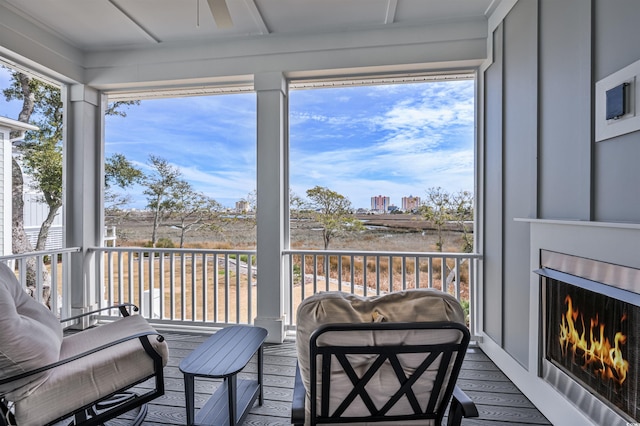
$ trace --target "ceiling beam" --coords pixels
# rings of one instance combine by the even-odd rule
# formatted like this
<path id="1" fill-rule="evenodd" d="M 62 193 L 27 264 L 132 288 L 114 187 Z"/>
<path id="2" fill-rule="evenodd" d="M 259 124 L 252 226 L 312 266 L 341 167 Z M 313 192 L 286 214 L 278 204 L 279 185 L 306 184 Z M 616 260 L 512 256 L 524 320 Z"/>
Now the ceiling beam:
<path id="1" fill-rule="evenodd" d="M 208 4 L 210 10 L 217 27 L 221 29 L 227 29 L 233 27 L 233 22 L 227 5 L 225 0 L 207 0 Z"/>
<path id="2" fill-rule="evenodd" d="M 259 10 L 254 0 L 245 0 L 245 3 L 249 11 L 258 30 L 260 35 L 265 35 L 271 32 L 267 26 L 262 15 Z"/>
<path id="3" fill-rule="evenodd" d="M 115 0 L 107 0 L 112 5 L 133 23 L 147 39 L 156 43 L 161 43 L 160 39 L 136 19 L 121 5 Z"/>
<path id="4" fill-rule="evenodd" d="M 387 7 L 386 15 L 385 17 L 384 24 L 389 24 L 394 22 L 395 20 L 395 16 L 397 8 L 398 0 L 388 0 Z"/>

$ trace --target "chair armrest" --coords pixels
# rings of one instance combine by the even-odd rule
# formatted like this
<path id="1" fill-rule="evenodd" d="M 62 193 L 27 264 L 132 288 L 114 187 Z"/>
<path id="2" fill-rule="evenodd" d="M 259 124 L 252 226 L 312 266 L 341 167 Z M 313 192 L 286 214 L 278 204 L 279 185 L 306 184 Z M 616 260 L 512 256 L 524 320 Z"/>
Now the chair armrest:
<path id="1" fill-rule="evenodd" d="M 462 418 L 478 417 L 479 415 L 477 408 L 475 404 L 464 391 L 456 385 L 453 391 L 453 395 L 449 412 L 447 424 L 449 426 L 457 426 L 461 424 Z"/>
<path id="2" fill-rule="evenodd" d="M 305 421 L 305 407 L 306 391 L 303 384 L 300 371 L 298 363 L 296 366 L 296 373 L 295 377 L 293 397 L 292 401 L 291 420 L 292 425 L 303 425 Z"/>
<path id="3" fill-rule="evenodd" d="M 8 383 L 28 377 L 33 375 L 42 373 L 57 367 L 74 361 L 114 346 L 134 339 L 139 339 L 143 341 L 142 337 L 156 334 L 158 339 L 164 339 L 162 335 L 155 331 L 147 331 L 144 332 L 133 334 L 129 336 L 112 341 L 92 349 L 68 358 L 60 360 L 54 363 L 45 366 L 3 379 L 0 379 L 0 385 Z M 145 346 L 145 352 L 148 352 Z M 152 354 L 149 355 L 153 358 Z"/>
<path id="4" fill-rule="evenodd" d="M 119 309 L 122 316 L 129 316 L 130 314 L 127 309 L 130 307 L 136 313 L 139 309 L 137 306 L 131 303 L 123 303 L 95 310 L 60 320 L 61 323 L 78 319 L 86 316 L 93 315 L 100 312 L 113 309 Z"/>

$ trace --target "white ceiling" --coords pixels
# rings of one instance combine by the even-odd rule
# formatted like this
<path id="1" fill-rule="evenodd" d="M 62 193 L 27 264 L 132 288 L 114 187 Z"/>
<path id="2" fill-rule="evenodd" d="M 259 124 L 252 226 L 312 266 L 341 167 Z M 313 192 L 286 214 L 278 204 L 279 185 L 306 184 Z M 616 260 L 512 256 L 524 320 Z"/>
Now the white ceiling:
<path id="1" fill-rule="evenodd" d="M 72 45 L 86 52 L 113 49 L 134 46 L 150 46 L 158 44 L 179 44 L 237 38 L 268 37 L 272 34 L 294 36 L 304 33 L 345 33 L 350 31 L 389 26 L 400 27 L 483 19 L 487 18 L 501 0 L 226 0 L 233 24 L 230 28 L 219 28 L 215 22 L 206 0 L 0 0 L 0 4 L 10 9 Z"/>

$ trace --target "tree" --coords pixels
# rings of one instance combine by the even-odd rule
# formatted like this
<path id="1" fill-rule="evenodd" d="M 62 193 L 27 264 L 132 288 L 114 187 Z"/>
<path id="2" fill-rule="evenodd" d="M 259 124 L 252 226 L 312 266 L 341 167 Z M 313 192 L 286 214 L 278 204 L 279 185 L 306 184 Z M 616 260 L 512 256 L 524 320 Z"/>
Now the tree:
<path id="1" fill-rule="evenodd" d="M 49 208 L 47 216 L 40 227 L 35 250 L 44 250 L 51 226 L 63 203 L 62 161 L 63 107 L 60 88 L 20 72 L 11 70 L 11 85 L 1 91 L 7 101 L 19 100 L 23 102 L 17 121 L 35 124 L 41 129 L 37 132 L 11 133 L 10 139 L 24 139 L 24 143 L 19 147 L 24 169 L 32 178 L 32 188 L 41 194 L 41 201 L 45 202 Z M 12 157 L 12 252 L 17 253 L 32 252 L 34 248 L 29 241 L 24 228 L 24 182 L 23 171 L 17 159 Z M 34 257 L 27 260 L 26 278 L 28 287 L 36 287 L 36 265 Z M 107 114 L 126 116 L 124 112 L 120 110 L 120 106 L 133 105 L 140 101 L 125 101 L 110 104 Z M 45 268 L 41 268 L 46 290 L 49 276 Z"/>
<path id="2" fill-rule="evenodd" d="M 139 106 L 142 102 L 139 100 L 130 100 L 128 101 L 118 101 L 111 103 L 109 103 L 105 111 L 105 116 L 117 116 L 125 118 L 127 114 L 123 107 L 135 106 Z"/>
<path id="3" fill-rule="evenodd" d="M 247 202 L 249 206 L 249 211 L 254 212 L 254 214 L 257 210 L 257 190 L 255 189 L 248 193 L 246 197 L 243 201 Z"/>
<path id="4" fill-rule="evenodd" d="M 109 213 L 113 213 L 119 210 L 121 206 L 128 204 L 130 200 L 130 195 L 115 192 L 115 188 L 125 189 L 137 183 L 142 183 L 144 175 L 141 169 L 133 165 L 123 154 L 116 153 L 105 160 L 105 192 L 104 196 L 105 204 L 105 212 Z"/>
<path id="5" fill-rule="evenodd" d="M 132 164 L 123 154 L 116 153 L 105 160 L 105 187 L 110 189 L 114 186 L 117 186 L 123 189 L 135 183 L 140 182 L 143 177 L 143 173 L 142 170 Z"/>
<path id="6" fill-rule="evenodd" d="M 473 251 L 473 237 L 467 226 L 467 222 L 473 221 L 473 194 L 469 191 L 464 191 L 462 190 L 451 197 L 451 211 L 453 219 L 458 225 L 463 234 L 463 252 L 470 253 Z"/>
<path id="7" fill-rule="evenodd" d="M 22 100 L 22 107 L 18 117 L 19 121 L 27 123 L 31 121 L 40 128 L 39 132 L 11 135 L 14 138 L 24 138 L 25 142 L 20 148 L 25 170 L 33 175 L 33 188 L 38 190 L 49 207 L 48 215 L 41 227 L 35 249 L 40 251 L 44 248 L 51 224 L 61 206 L 62 195 L 62 160 L 60 142 L 62 138 L 62 105 L 59 88 L 19 72 L 13 70 L 11 85 L 2 92 L 7 101 Z M 23 207 L 23 189 L 24 181 L 20 164 L 13 158 L 12 174 L 13 190 L 13 253 L 20 253 L 33 251 L 24 230 Z M 33 285 L 35 274 L 28 273 L 28 282 Z M 37 118 L 32 120 L 34 113 Z"/>
<path id="8" fill-rule="evenodd" d="M 153 223 L 151 244 L 155 249 L 157 238 L 157 230 L 161 222 L 170 211 L 172 205 L 171 194 L 175 187 L 181 179 L 181 172 L 177 167 L 173 166 L 166 160 L 150 154 L 149 161 L 152 170 L 144 179 L 144 184 L 146 188 L 143 192 L 147 197 L 147 207 L 151 209 L 153 213 Z"/>
<path id="9" fill-rule="evenodd" d="M 202 193 L 196 192 L 190 183 L 184 180 L 178 180 L 171 189 L 170 200 L 170 215 L 178 219 L 179 223 L 176 226 L 181 230 L 180 243 L 180 248 L 184 247 L 185 236 L 187 232 L 194 231 L 201 229 L 206 226 L 214 226 L 209 223 L 211 219 L 215 218 L 222 207 L 218 202 Z"/>
<path id="10" fill-rule="evenodd" d="M 49 209 L 47 217 L 41 226 L 35 249 L 44 250 L 50 227 L 62 203 L 62 183 L 61 150 L 58 143 L 62 136 L 62 108 L 59 88 L 32 78 L 25 74 L 13 71 L 10 86 L 2 91 L 6 101 L 22 100 L 22 107 L 18 117 L 19 122 L 29 123 L 34 113 L 40 118 L 33 122 L 41 128 L 39 132 L 15 133 L 10 135 L 11 138 L 25 140 L 21 147 L 23 162 L 26 170 L 32 173 L 34 189 L 39 190 Z M 17 159 L 12 157 L 12 250 L 15 254 L 33 251 L 33 247 L 29 241 L 24 228 L 24 180 L 21 167 Z M 29 258 L 26 264 L 26 283 L 29 288 L 36 288 L 36 265 L 35 258 Z M 43 300 L 47 303 L 49 275 L 45 268 L 42 269 L 45 296 Z M 55 184 L 57 178 L 59 183 Z"/>
<path id="11" fill-rule="evenodd" d="M 35 250 L 44 250 L 49 231 L 54 219 L 62 205 L 62 154 L 63 108 L 60 88 L 17 71 L 11 71 L 11 85 L 2 92 L 7 101 L 22 100 L 22 107 L 18 117 L 19 121 L 26 123 L 32 122 L 40 128 L 40 132 L 28 132 L 24 134 L 11 134 L 12 138 L 24 138 L 25 142 L 20 148 L 25 170 L 33 179 L 33 189 L 42 194 L 42 200 L 48 205 L 49 209 L 47 217 L 41 226 Z M 23 189 L 24 181 L 19 163 L 14 158 L 12 168 L 13 196 L 13 253 L 20 253 L 33 251 L 24 231 L 23 208 Z M 120 101 L 109 104 L 106 115 L 127 116 L 121 107 L 140 104 L 140 101 Z"/>
<path id="12" fill-rule="evenodd" d="M 23 188 L 24 182 L 21 168 L 15 157 L 12 160 L 12 249 L 13 253 L 21 253 L 33 251 L 33 248 L 26 234 L 24 227 L 24 211 Z M 18 117 L 19 121 L 27 123 L 35 107 L 35 98 L 31 93 L 29 87 L 29 78 L 23 74 L 13 75 L 14 81 L 13 85 L 19 88 L 23 87 L 28 96 L 24 96 L 22 107 Z M 27 268 L 27 285 L 35 286 L 35 259 L 28 259 Z M 22 134 L 18 133 L 11 133 L 10 138 L 17 138 L 24 137 L 24 131 Z M 11 98 L 6 89 L 3 93 L 8 102 Z"/>
<path id="13" fill-rule="evenodd" d="M 325 187 L 317 186 L 306 191 L 307 196 L 311 202 L 311 208 L 314 209 L 313 216 L 322 228 L 322 234 L 325 251 L 327 249 L 332 238 L 340 233 L 358 231 L 364 228 L 361 222 L 353 216 L 351 202 L 344 196 Z"/>
<path id="14" fill-rule="evenodd" d="M 32 189 L 36 191 L 39 195 L 38 200 L 47 204 L 48 208 L 48 213 L 40 228 L 35 249 L 38 251 L 45 249 L 49 232 L 54 220 L 63 204 L 62 171 L 62 149 L 61 144 L 54 140 L 41 136 L 39 142 L 34 143 L 30 143 L 23 149 L 24 155 L 23 159 L 24 163 L 24 170 L 30 175 L 33 180 Z"/>
<path id="15" fill-rule="evenodd" d="M 302 218 L 304 210 L 307 208 L 307 202 L 302 197 L 298 195 L 291 189 L 289 195 L 290 217 L 290 227 L 293 227 L 294 223 L 298 223 Z"/>
<path id="16" fill-rule="evenodd" d="M 432 187 L 427 190 L 427 194 L 425 202 L 421 208 L 421 212 L 424 218 L 430 221 L 435 227 L 437 238 L 436 245 L 436 249 L 441 252 L 443 250 L 444 242 L 444 234 L 445 226 L 452 218 L 450 211 L 451 198 L 450 194 L 445 191 L 440 187 Z"/>

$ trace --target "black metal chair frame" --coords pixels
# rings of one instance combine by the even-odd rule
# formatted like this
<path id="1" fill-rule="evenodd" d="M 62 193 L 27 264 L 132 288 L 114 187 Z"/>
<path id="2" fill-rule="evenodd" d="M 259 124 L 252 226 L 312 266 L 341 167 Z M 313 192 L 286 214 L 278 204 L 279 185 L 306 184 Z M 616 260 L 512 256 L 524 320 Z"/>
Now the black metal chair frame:
<path id="1" fill-rule="evenodd" d="M 478 412 L 474 403 L 460 388 L 455 385 L 470 339 L 469 329 L 458 323 L 450 322 L 427 322 L 407 323 L 381 322 L 377 323 L 343 324 L 328 324 L 320 327 L 311 334 L 310 341 L 310 424 L 347 423 L 393 421 L 404 422 L 412 420 L 433 420 L 436 425 L 441 425 L 448 403 L 451 399 L 447 425 L 452 426 L 460 424 L 463 417 L 478 417 Z M 351 346 L 318 346 L 318 339 L 325 333 L 347 331 L 351 333 L 355 331 L 369 332 L 378 330 L 403 331 L 421 329 L 447 329 L 459 331 L 461 336 L 461 343 L 407 345 Z M 389 395 L 386 403 L 380 409 L 376 408 L 365 386 L 385 362 L 390 362 L 401 386 L 393 395 Z M 330 376 L 332 358 L 338 361 L 353 385 L 353 389 L 333 413 L 329 413 L 329 397 L 331 390 Z M 426 409 L 422 410 L 412 387 L 420 377 L 437 359 L 440 359 L 434 384 Z M 305 421 L 305 389 L 297 366 L 292 409 L 292 424 L 303 425 Z M 404 373 L 398 354 L 425 354 L 425 358 L 413 374 L 408 377 Z M 350 354 L 367 354 L 376 356 L 362 377 L 358 377 L 347 356 Z M 343 417 L 344 412 L 358 396 L 369 410 L 369 415 L 358 417 Z M 388 415 L 388 411 L 404 395 L 409 402 L 414 412 L 401 415 Z M 317 412 L 317 367 L 321 367 L 322 381 L 320 392 L 320 413 Z M 443 397 L 438 405 L 437 399 L 444 385 Z M 452 358 L 453 363 L 447 382 L 447 371 Z"/>
<path id="2" fill-rule="evenodd" d="M 145 352 L 154 361 L 154 373 L 123 388 L 103 398 L 88 405 L 81 407 L 54 420 L 44 426 L 52 425 L 60 421 L 73 416 L 72 425 L 81 426 L 98 426 L 107 421 L 139 407 L 138 413 L 132 421 L 132 425 L 140 425 L 146 416 L 147 410 L 146 403 L 164 394 L 163 357 L 155 351 L 145 336 L 157 335 L 158 341 L 163 341 L 165 337 L 154 331 L 135 334 L 106 344 L 82 353 L 39 368 L 0 380 L 0 384 L 10 383 L 63 365 L 133 339 L 139 339 Z M 128 308 L 138 312 L 138 307 L 129 303 L 125 303 L 89 312 L 61 320 L 62 323 L 73 321 L 111 309 L 119 309 L 123 317 L 131 315 Z M 4 396 L 0 395 L 0 426 L 10 426 L 15 424 L 15 420 L 5 400 Z M 155 376 L 155 385 L 152 390 L 139 394 L 126 390 Z"/>

